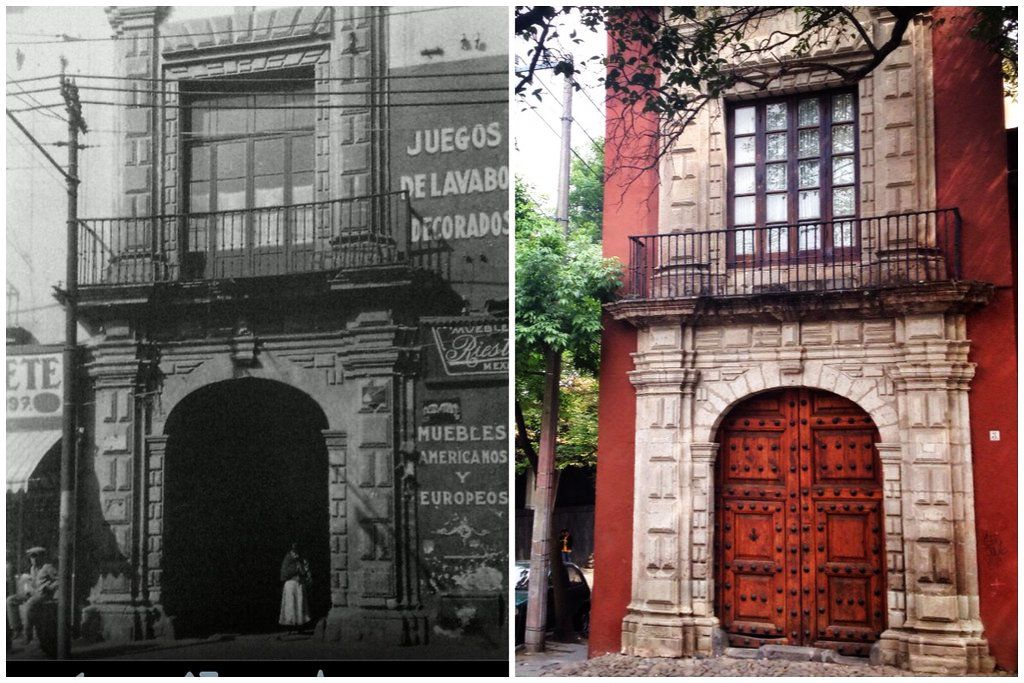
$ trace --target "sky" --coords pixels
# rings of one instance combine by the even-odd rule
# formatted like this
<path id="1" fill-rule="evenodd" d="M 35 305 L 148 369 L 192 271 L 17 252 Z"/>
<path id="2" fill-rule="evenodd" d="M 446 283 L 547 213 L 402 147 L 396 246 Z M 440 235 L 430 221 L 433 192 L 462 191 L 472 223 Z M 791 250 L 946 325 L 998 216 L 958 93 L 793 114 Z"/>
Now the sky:
<path id="1" fill-rule="evenodd" d="M 515 174 L 533 186 L 542 205 L 553 215 L 556 202 L 561 129 L 563 77 L 555 75 L 549 70 L 538 70 L 534 79 L 540 84 L 528 88 L 529 92 L 539 87 L 543 97 L 539 102 L 532 94 L 516 100 L 512 106 L 514 148 L 512 152 L 512 161 Z M 574 91 L 572 110 L 574 121 L 571 137 L 571 147 L 586 158 L 592 139 L 604 138 L 605 130 L 604 103 L 604 89 L 599 79 L 603 74 L 603 67 L 597 62 L 588 62 L 578 80 L 583 92 Z M 566 19 L 560 34 L 561 44 L 583 59 L 596 55 L 603 58 L 606 53 L 606 37 L 604 31 L 594 32 L 578 23 L 574 15 Z M 525 41 L 513 39 L 512 49 L 517 58 L 517 67 L 528 59 L 527 50 L 529 46 Z M 569 40 L 569 34 L 574 29 L 582 43 L 574 44 Z"/>

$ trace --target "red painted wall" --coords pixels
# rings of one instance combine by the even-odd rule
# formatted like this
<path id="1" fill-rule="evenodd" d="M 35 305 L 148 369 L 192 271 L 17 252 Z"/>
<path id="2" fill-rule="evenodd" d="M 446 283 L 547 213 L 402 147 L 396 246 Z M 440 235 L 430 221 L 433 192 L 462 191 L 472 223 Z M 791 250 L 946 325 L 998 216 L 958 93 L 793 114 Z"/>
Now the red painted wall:
<path id="1" fill-rule="evenodd" d="M 630 599 L 631 583 L 635 415 L 635 394 L 627 373 L 634 369 L 630 354 L 636 351 L 636 330 L 627 324 L 615 321 L 605 314 L 600 374 L 598 452 L 595 513 L 595 569 L 588 654 L 592 657 L 620 650 L 622 621 Z M 657 232 L 658 179 L 656 171 L 638 172 L 615 167 L 625 155 L 633 160 L 644 144 L 640 136 L 656 131 L 656 122 L 639 119 L 634 126 L 624 125 L 623 108 L 609 101 L 606 123 L 605 168 L 612 174 L 604 189 L 603 250 L 606 257 L 618 257 L 625 267 L 629 262 L 629 235 Z M 609 40 L 609 53 L 615 49 Z"/>
<path id="2" fill-rule="evenodd" d="M 936 19 L 945 19 L 933 32 L 937 197 L 939 207 L 959 207 L 963 217 L 963 277 L 996 284 L 996 295 L 990 305 L 968 317 L 967 330 L 971 343 L 970 360 L 978 365 L 969 396 L 975 486 L 981 614 L 990 649 L 1002 669 L 1017 670 L 1017 380 L 1015 307 L 1011 263 L 1011 230 L 1006 181 L 1006 142 L 1001 78 L 998 57 L 966 35 L 973 20 L 970 8 L 947 7 L 936 10 Z M 989 430 L 1000 430 L 1000 442 L 990 441 Z"/>

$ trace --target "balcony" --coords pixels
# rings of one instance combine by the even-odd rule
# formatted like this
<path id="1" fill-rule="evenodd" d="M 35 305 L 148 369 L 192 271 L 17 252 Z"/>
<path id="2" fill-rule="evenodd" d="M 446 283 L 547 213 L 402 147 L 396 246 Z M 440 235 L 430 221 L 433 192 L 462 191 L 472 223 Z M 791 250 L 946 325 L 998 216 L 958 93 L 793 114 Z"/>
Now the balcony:
<path id="1" fill-rule="evenodd" d="M 85 288 L 142 286 L 162 283 L 215 281 L 327 272 L 339 277 L 347 273 L 399 268 L 431 271 L 447 279 L 450 247 L 441 240 L 419 244 L 412 241 L 412 219 L 415 214 L 404 191 L 375 196 L 239 210 L 129 218 L 88 219 L 79 221 L 79 286 Z"/>
<path id="2" fill-rule="evenodd" d="M 615 318 L 638 320 L 669 316 L 718 315 L 781 319 L 827 315 L 841 308 L 871 316 L 890 311 L 941 307 L 945 310 L 964 310 L 986 302 L 992 286 L 962 280 L 960 253 L 962 221 L 957 208 L 754 228 L 703 231 L 689 231 L 630 237 L 630 258 L 619 299 L 607 307 Z"/>

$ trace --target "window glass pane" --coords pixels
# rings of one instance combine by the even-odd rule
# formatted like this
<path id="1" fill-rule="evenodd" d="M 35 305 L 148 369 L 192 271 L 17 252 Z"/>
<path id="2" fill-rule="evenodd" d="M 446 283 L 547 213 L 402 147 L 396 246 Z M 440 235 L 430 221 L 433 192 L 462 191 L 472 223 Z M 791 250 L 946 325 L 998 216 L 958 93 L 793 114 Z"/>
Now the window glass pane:
<path id="1" fill-rule="evenodd" d="M 202 181 L 189 183 L 189 210 L 192 212 L 205 212 L 210 210 L 209 181 Z"/>
<path id="2" fill-rule="evenodd" d="M 304 93 L 298 93 L 291 98 L 291 103 L 294 108 L 289 111 L 289 126 L 293 129 L 313 129 L 315 124 L 315 104 L 312 91 Z"/>
<path id="3" fill-rule="evenodd" d="M 786 222 L 788 218 L 788 194 L 767 194 L 766 214 L 768 222 Z"/>
<path id="4" fill-rule="evenodd" d="M 833 153 L 848 153 L 854 151 L 854 130 L 851 124 L 833 126 L 832 131 Z"/>
<path id="5" fill-rule="evenodd" d="M 235 142 L 231 143 L 223 143 L 217 146 L 216 150 L 217 158 L 217 173 L 216 177 L 219 179 L 243 177 L 246 173 L 245 156 L 246 158 L 246 143 L 242 142 Z"/>
<path id="6" fill-rule="evenodd" d="M 747 135 L 755 133 L 755 107 L 744 107 L 735 109 L 735 135 Z"/>
<path id="7" fill-rule="evenodd" d="M 312 135 L 304 135 L 304 136 L 293 138 L 292 145 L 292 154 L 291 158 L 293 171 L 306 171 L 313 170 L 315 164 L 314 143 L 314 139 Z"/>
<path id="8" fill-rule="evenodd" d="M 854 214 L 854 206 L 855 200 L 853 187 L 833 188 L 833 214 L 836 216 L 848 216 Z"/>
<path id="9" fill-rule="evenodd" d="M 213 129 L 216 112 L 201 107 L 202 101 L 193 102 L 190 108 L 190 123 L 189 131 L 201 135 L 209 134 Z"/>
<path id="10" fill-rule="evenodd" d="M 234 179 L 220 180 L 217 183 L 217 210 L 221 211 L 241 209 L 245 208 L 245 178 Z"/>
<path id="11" fill-rule="evenodd" d="M 799 126 L 817 126 L 819 123 L 819 103 L 817 99 L 807 99 L 799 101 L 798 110 L 798 118 Z"/>
<path id="12" fill-rule="evenodd" d="M 734 198 L 734 224 L 739 225 L 749 225 L 755 223 L 755 198 L 751 196 L 746 197 L 738 197 Z"/>
<path id="13" fill-rule="evenodd" d="M 850 184 L 854 183 L 854 157 L 835 157 L 833 160 L 833 173 L 832 182 L 836 185 Z"/>
<path id="14" fill-rule="evenodd" d="M 735 170 L 735 194 L 752 194 L 755 190 L 755 168 L 752 166 L 738 167 Z"/>
<path id="15" fill-rule="evenodd" d="M 818 187 L 820 178 L 819 171 L 819 159 L 812 159 L 799 162 L 799 188 L 809 188 Z"/>
<path id="16" fill-rule="evenodd" d="M 785 160 L 787 156 L 786 142 L 787 136 L 785 133 L 775 133 L 766 135 L 767 157 L 767 161 L 774 161 Z"/>
<path id="17" fill-rule="evenodd" d="M 753 254 L 754 250 L 754 230 L 737 230 L 735 233 L 735 253 L 739 255 Z"/>
<path id="18" fill-rule="evenodd" d="M 853 246 L 854 242 L 853 233 L 854 224 L 850 221 L 846 221 L 833 224 L 833 229 L 834 233 L 833 238 L 834 245 L 838 247 L 848 247 Z"/>
<path id="19" fill-rule="evenodd" d="M 254 170 L 256 175 L 284 173 L 285 141 L 281 138 L 274 139 L 260 140 L 254 140 Z"/>
<path id="20" fill-rule="evenodd" d="M 755 162 L 755 137 L 751 136 L 739 137 L 735 138 L 735 148 L 734 163 L 738 165 L 741 164 L 750 164 Z"/>
<path id="21" fill-rule="evenodd" d="M 264 107 L 284 107 L 287 103 L 284 95 L 260 95 L 255 97 L 255 128 L 256 132 L 274 131 L 286 128 L 286 115 L 289 110 L 282 108 L 260 108 Z"/>
<path id="22" fill-rule="evenodd" d="M 210 150 L 208 147 L 201 146 L 190 148 L 190 176 L 192 180 L 208 179 L 210 171 Z"/>
<path id="23" fill-rule="evenodd" d="M 820 217 L 820 207 L 819 194 L 818 190 L 806 190 L 799 193 L 799 220 L 808 219 Z"/>
<path id="24" fill-rule="evenodd" d="M 785 130 L 787 127 L 787 105 L 784 103 L 767 104 L 766 111 L 766 121 L 768 130 Z"/>
<path id="25" fill-rule="evenodd" d="M 799 139 L 798 148 L 800 157 L 805 157 L 818 156 L 819 152 L 819 132 L 816 128 L 811 130 L 803 130 L 799 131 Z"/>
<path id="26" fill-rule="evenodd" d="M 252 97 L 245 97 L 223 98 L 207 101 L 208 106 L 216 108 L 217 117 L 214 133 L 220 135 L 231 135 L 244 134 L 251 131 L 250 119 L 249 114 L 251 107 Z"/>
<path id="27" fill-rule="evenodd" d="M 798 248 L 803 251 L 810 250 L 816 250 L 820 248 L 820 226 L 816 225 L 799 226 L 798 241 Z"/>
<path id="28" fill-rule="evenodd" d="M 853 112 L 854 102 L 852 93 L 846 93 L 833 96 L 833 101 L 832 122 L 846 122 L 853 121 Z"/>
<path id="29" fill-rule="evenodd" d="M 254 184 L 254 206 L 259 207 L 276 206 L 280 206 L 284 204 L 284 175 L 278 175 L 256 176 Z"/>
<path id="30" fill-rule="evenodd" d="M 788 228 L 772 228 L 767 231 L 768 237 L 768 251 L 774 253 L 786 252 L 788 249 L 789 232 Z"/>
<path id="31" fill-rule="evenodd" d="M 308 203 L 313 201 L 313 172 L 303 172 L 293 174 L 292 204 Z"/>
<path id="32" fill-rule="evenodd" d="M 786 164 L 768 164 L 766 167 L 766 189 L 769 191 L 783 191 L 787 189 L 787 168 Z"/>

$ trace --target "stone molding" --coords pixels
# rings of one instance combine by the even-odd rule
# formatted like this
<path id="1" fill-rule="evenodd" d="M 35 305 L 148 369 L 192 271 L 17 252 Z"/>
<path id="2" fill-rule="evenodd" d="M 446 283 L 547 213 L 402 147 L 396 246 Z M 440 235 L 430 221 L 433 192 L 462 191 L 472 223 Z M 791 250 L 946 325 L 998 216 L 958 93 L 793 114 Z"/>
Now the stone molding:
<path id="1" fill-rule="evenodd" d="M 674 325 L 660 320 L 638 331 L 637 370 L 630 373 L 637 401 L 635 462 L 632 596 L 622 628 L 623 652 L 641 656 L 679 656 L 710 653 L 717 620 L 714 610 L 714 521 L 716 438 L 719 423 L 733 407 L 751 395 L 786 386 L 803 386 L 831 392 L 855 402 L 871 416 L 882 438 L 877 447 L 882 466 L 887 570 L 887 627 L 878 644 L 883 661 L 917 672 L 966 673 L 992 670 L 979 618 L 967 389 L 973 373 L 962 314 L 914 314 L 887 320 L 844 319 L 776 324 L 710 324 L 683 319 Z M 665 349 L 667 339 L 679 344 L 675 350 Z"/>

